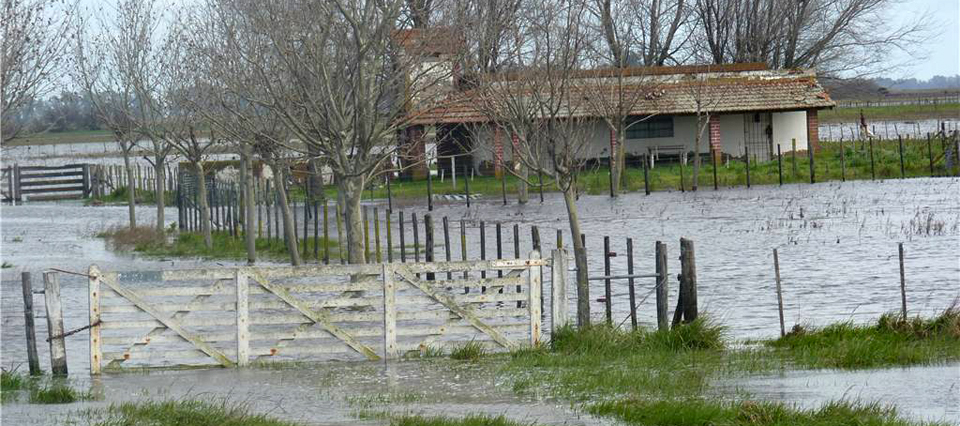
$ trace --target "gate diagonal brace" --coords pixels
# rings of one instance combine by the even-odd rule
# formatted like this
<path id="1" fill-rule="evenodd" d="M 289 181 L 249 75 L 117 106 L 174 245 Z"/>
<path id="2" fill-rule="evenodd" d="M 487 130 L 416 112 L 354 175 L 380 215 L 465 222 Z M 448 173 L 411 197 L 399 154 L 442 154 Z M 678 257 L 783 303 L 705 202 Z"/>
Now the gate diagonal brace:
<path id="1" fill-rule="evenodd" d="M 467 321 L 476 328 L 489 336 L 495 341 L 502 346 L 509 349 L 514 349 L 516 345 L 492 327 L 484 323 L 478 318 L 467 308 L 460 305 L 451 297 L 439 292 L 430 284 L 417 279 L 406 267 L 399 265 L 395 267 L 394 271 L 406 281 L 413 286 L 419 289 L 457 315 Z"/>

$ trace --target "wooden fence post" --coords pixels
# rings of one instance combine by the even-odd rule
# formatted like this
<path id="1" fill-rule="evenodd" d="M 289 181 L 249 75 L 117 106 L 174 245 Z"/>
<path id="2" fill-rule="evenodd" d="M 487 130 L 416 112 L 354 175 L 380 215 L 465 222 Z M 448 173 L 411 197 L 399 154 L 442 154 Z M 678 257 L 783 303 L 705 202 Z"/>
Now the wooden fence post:
<path id="1" fill-rule="evenodd" d="M 452 260 L 451 253 L 450 237 L 449 228 L 449 221 L 447 216 L 443 216 L 442 221 L 444 243 L 445 261 L 449 262 Z M 447 278 L 448 280 L 452 279 L 452 273 L 447 271 Z"/>
<path id="2" fill-rule="evenodd" d="M 871 180 L 876 180 L 875 170 L 874 151 L 874 146 L 873 139 L 872 136 L 869 140 L 869 150 L 870 164 L 871 176 Z"/>
<path id="3" fill-rule="evenodd" d="M 566 256 L 566 252 L 562 249 L 552 250 L 551 276 L 551 330 L 553 334 L 560 328 L 568 324 L 567 303 L 567 293 L 566 288 L 567 284 L 566 271 L 567 273 Z"/>
<path id="4" fill-rule="evenodd" d="M 778 302 L 778 306 L 780 329 L 780 333 L 781 337 L 785 337 L 785 329 L 783 309 L 783 304 L 781 286 L 780 270 L 779 265 L 778 250 L 775 248 L 773 252 L 775 271 L 776 286 L 776 290 Z"/>
<path id="5" fill-rule="evenodd" d="M 249 289 L 247 276 L 242 269 L 238 268 L 235 271 L 236 297 L 236 316 L 237 338 L 237 366 L 244 367 L 248 365 L 249 361 Z"/>
<path id="6" fill-rule="evenodd" d="M 792 150 L 791 155 L 792 153 L 792 169 L 794 181 L 796 181 L 798 177 L 797 158 L 797 151 L 796 138 L 791 139 Z"/>
<path id="7" fill-rule="evenodd" d="M 608 325 L 612 326 L 612 284 L 611 280 L 609 278 L 604 280 L 604 298 L 605 318 Z M 610 241 L 609 236 L 604 236 L 603 244 L 604 254 L 603 252 L 604 264 L 604 274 L 609 277 L 611 274 L 611 260 Z"/>
<path id="8" fill-rule="evenodd" d="M 782 186 L 783 184 L 782 160 L 782 158 L 781 146 L 778 142 L 777 147 L 777 151 L 778 169 L 779 185 Z"/>
<path id="9" fill-rule="evenodd" d="M 394 280 L 394 274 L 393 265 L 389 264 L 382 264 L 383 287 L 384 321 L 384 359 L 397 359 L 399 354 L 397 343 L 397 334 L 396 325 L 397 317 L 396 294 L 396 288 Z"/>
<path id="10" fill-rule="evenodd" d="M 97 375 L 101 374 L 102 368 L 102 355 L 101 326 L 99 325 L 101 318 L 101 274 L 99 268 L 95 265 L 91 265 L 88 270 L 89 314 L 89 323 L 91 326 L 89 334 L 90 370 L 90 375 Z"/>
<path id="11" fill-rule="evenodd" d="M 845 182 L 845 150 L 842 137 L 841 137 L 839 141 L 841 155 L 840 159 L 841 171 L 841 182 Z"/>
<path id="12" fill-rule="evenodd" d="M 682 322 L 689 323 L 695 320 L 698 314 L 697 301 L 697 288 L 695 258 L 693 242 L 682 237 L 680 241 L 681 253 L 679 260 L 681 261 L 681 273 L 678 277 L 679 283 L 679 293 L 677 307 L 673 320 L 673 327 Z"/>
<path id="13" fill-rule="evenodd" d="M 711 148 L 712 171 L 713 179 L 713 186 L 715 191 L 718 190 L 718 174 L 717 169 L 718 163 L 717 158 L 717 154 L 719 150 Z"/>
<path id="14" fill-rule="evenodd" d="M 53 375 L 67 375 L 68 371 L 65 344 L 64 331 L 60 293 L 59 276 L 57 272 L 48 271 L 43 273 L 44 283 L 44 291 L 48 329 L 48 339 L 50 347 L 51 366 Z"/>
<path id="15" fill-rule="evenodd" d="M 379 211 L 378 207 L 373 207 L 374 221 L 374 225 L 375 255 L 377 264 L 382 262 L 381 240 L 380 231 L 380 222 Z"/>
<path id="16" fill-rule="evenodd" d="M 907 319 L 907 304 L 905 286 L 904 252 L 903 247 L 903 243 L 898 243 L 899 261 L 899 266 L 901 287 L 902 309 L 902 317 L 905 322 Z"/>
<path id="17" fill-rule="evenodd" d="M 424 215 L 425 241 L 425 250 L 424 261 L 428 263 L 434 262 L 434 227 L 431 213 Z M 435 273 L 427 273 L 426 276 L 427 280 L 435 280 Z"/>
<path id="18" fill-rule="evenodd" d="M 636 299 L 634 278 L 628 278 L 628 285 L 630 308 L 630 314 L 632 329 L 636 330 L 637 326 Z M 634 275 L 633 252 L 633 243 L 632 238 L 626 238 L 627 252 L 627 275 Z"/>
<path id="19" fill-rule="evenodd" d="M 656 241 L 656 273 L 657 275 L 655 288 L 656 296 L 658 327 L 659 330 L 669 330 L 669 325 L 667 315 L 668 278 L 667 255 L 667 249 L 664 243 Z"/>
<path id="20" fill-rule="evenodd" d="M 37 347 L 33 305 L 33 293 L 31 276 L 31 272 L 22 272 L 21 276 L 22 288 L 24 303 L 24 312 L 27 352 L 29 371 L 30 375 L 34 376 L 42 374 L 40 367 Z"/>
<path id="21" fill-rule="evenodd" d="M 934 167 L 934 159 L 932 153 L 932 148 L 931 135 L 928 131 L 927 136 L 927 143 L 929 162 L 929 168 L 931 177 L 935 176 Z"/>
<path id="22" fill-rule="evenodd" d="M 905 178 L 905 172 L 903 152 L 903 140 L 901 135 L 898 135 L 898 145 L 900 165 L 900 171 L 901 179 Z"/>
<path id="23" fill-rule="evenodd" d="M 810 145 L 808 140 L 808 147 L 807 147 L 809 163 L 810 179 L 810 183 L 812 184 L 816 183 L 815 174 L 815 158 L 813 146 Z"/>
<path id="24" fill-rule="evenodd" d="M 744 147 L 745 151 L 746 173 L 746 183 L 748 190 L 751 186 L 750 166 L 750 162 L 749 147 L 745 143 Z"/>
<path id="25" fill-rule="evenodd" d="M 542 286 L 541 277 L 541 266 L 537 265 L 529 268 L 527 277 L 528 287 L 528 307 L 530 318 L 530 339 L 531 346 L 535 347 L 540 344 L 540 339 L 542 326 L 541 299 Z M 535 250 L 530 253 L 530 260 L 538 260 L 541 258 L 539 250 Z"/>
<path id="26" fill-rule="evenodd" d="M 643 167 L 644 183 L 644 187 L 645 195 L 650 195 L 649 178 L 648 170 L 649 152 L 643 159 Z"/>
<path id="27" fill-rule="evenodd" d="M 466 204 L 469 209 L 470 205 L 470 191 L 469 186 L 470 178 L 467 174 L 468 167 L 464 167 L 464 174 L 465 190 Z"/>
<path id="28" fill-rule="evenodd" d="M 428 211 L 433 211 L 433 205 L 432 182 L 432 174 L 428 166 L 427 175 L 427 185 Z"/>

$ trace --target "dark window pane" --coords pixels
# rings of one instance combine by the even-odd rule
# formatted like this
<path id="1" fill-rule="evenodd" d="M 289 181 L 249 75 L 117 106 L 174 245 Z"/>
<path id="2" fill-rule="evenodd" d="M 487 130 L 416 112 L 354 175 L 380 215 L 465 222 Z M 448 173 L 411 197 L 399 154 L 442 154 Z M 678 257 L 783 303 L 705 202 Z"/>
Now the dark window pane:
<path id="1" fill-rule="evenodd" d="M 642 121 L 642 117 L 632 117 L 632 121 L 629 122 L 626 132 L 626 139 L 662 138 L 665 137 L 674 137 L 673 116 L 655 116 Z"/>

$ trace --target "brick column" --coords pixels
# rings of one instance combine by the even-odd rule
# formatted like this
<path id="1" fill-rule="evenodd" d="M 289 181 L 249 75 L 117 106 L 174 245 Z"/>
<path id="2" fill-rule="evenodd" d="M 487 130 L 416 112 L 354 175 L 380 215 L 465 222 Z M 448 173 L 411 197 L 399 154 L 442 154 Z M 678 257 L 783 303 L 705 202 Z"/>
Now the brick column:
<path id="1" fill-rule="evenodd" d="M 720 126 L 719 119 L 717 115 L 711 115 L 709 118 L 709 136 L 710 150 L 715 153 L 718 154 L 722 153 L 722 146 L 721 139 Z"/>
<path id="2" fill-rule="evenodd" d="M 502 173 L 503 157 L 503 148 L 501 130 L 499 126 L 494 128 L 493 142 L 494 144 L 494 173 L 497 178 L 501 177 Z"/>
<path id="3" fill-rule="evenodd" d="M 807 131 L 807 137 L 808 149 L 813 149 L 816 153 L 819 149 L 819 130 L 818 109 L 810 109 L 806 111 Z"/>

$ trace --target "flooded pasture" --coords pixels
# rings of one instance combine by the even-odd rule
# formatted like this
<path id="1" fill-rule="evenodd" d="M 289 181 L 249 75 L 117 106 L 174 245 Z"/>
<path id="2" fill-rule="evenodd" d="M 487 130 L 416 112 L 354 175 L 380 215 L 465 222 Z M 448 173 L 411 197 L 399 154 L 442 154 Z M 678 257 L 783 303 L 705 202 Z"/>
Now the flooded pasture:
<path id="1" fill-rule="evenodd" d="M 696 243 L 700 308 L 727 326 L 731 338 L 772 338 L 779 333 L 771 251 L 779 249 L 787 322 L 817 325 L 846 320 L 863 323 L 900 307 L 897 243 L 904 242 L 909 313 L 931 315 L 946 308 L 960 295 L 960 179 L 942 178 L 727 189 L 694 193 L 625 194 L 615 200 L 602 196 L 583 196 L 578 203 L 589 254 L 591 276 L 603 272 L 602 236 L 611 236 L 612 251 L 625 253 L 625 237 L 633 238 L 637 273 L 653 272 L 654 241 L 661 240 L 669 245 L 671 301 L 675 301 L 680 236 Z M 334 363 L 294 370 L 210 370 L 105 376 L 95 381 L 88 380 L 87 335 L 82 332 L 66 339 L 72 380 L 102 392 L 105 400 L 52 408 L 5 402 L 2 417 L 13 424 L 56 424 L 80 408 L 149 397 L 175 398 L 200 395 L 251 404 L 256 411 L 313 424 L 361 423 L 352 417 L 372 394 L 401 400 L 403 404 L 383 403 L 391 410 L 504 414 L 513 419 L 550 424 L 595 424 L 601 420 L 580 416 L 563 402 L 516 397 L 493 370 L 464 368 L 449 364 L 412 362 L 393 365 Z M 43 284 L 40 271 L 49 267 L 81 272 L 94 262 L 103 269 L 121 271 L 235 264 L 229 261 L 148 258 L 111 252 L 95 234 L 111 226 L 125 223 L 126 207 L 84 207 L 74 203 L 2 206 L 0 213 L 3 240 L 0 257 L 14 266 L 3 270 L 1 364 L 6 368 L 25 365 L 20 270 L 33 271 L 35 287 Z M 854 372 L 796 371 L 717 384 L 720 393 L 746 392 L 756 397 L 813 406 L 842 396 L 896 403 L 905 415 L 919 419 L 943 419 L 960 425 L 957 409 L 960 366 L 952 365 Z M 561 196 L 548 193 L 542 205 L 533 193 L 529 205 L 501 204 L 496 194 L 485 194 L 487 199 L 467 208 L 459 201 L 438 203 L 432 215 L 466 223 L 469 258 L 478 258 L 479 220 L 487 222 L 488 257 L 493 257 L 493 222 L 503 222 L 505 257 L 513 257 L 512 224 L 520 224 L 524 251 L 529 250 L 529 225 L 539 226 L 545 251 L 555 248 L 555 230 L 562 230 L 567 248 L 571 242 Z M 87 323 L 86 279 L 61 274 L 66 330 Z M 653 299 L 643 299 L 653 287 L 652 279 L 637 281 L 641 324 L 652 325 L 655 319 Z M 625 282 L 614 283 L 614 321 L 626 320 L 629 310 Z M 147 205 L 138 209 L 140 223 L 150 223 L 155 209 Z M 613 259 L 613 274 L 627 273 L 623 256 Z M 405 213 L 425 214 L 427 206 L 416 204 L 404 206 Z M 603 295 L 603 282 L 592 282 L 592 299 Z M 601 320 L 603 303 L 593 302 L 593 317 Z M 168 224 L 177 217 L 175 208 L 166 210 Z M 41 345 L 41 364 L 47 367 L 46 347 Z M 39 320 L 38 335 L 46 336 L 45 321 Z"/>

